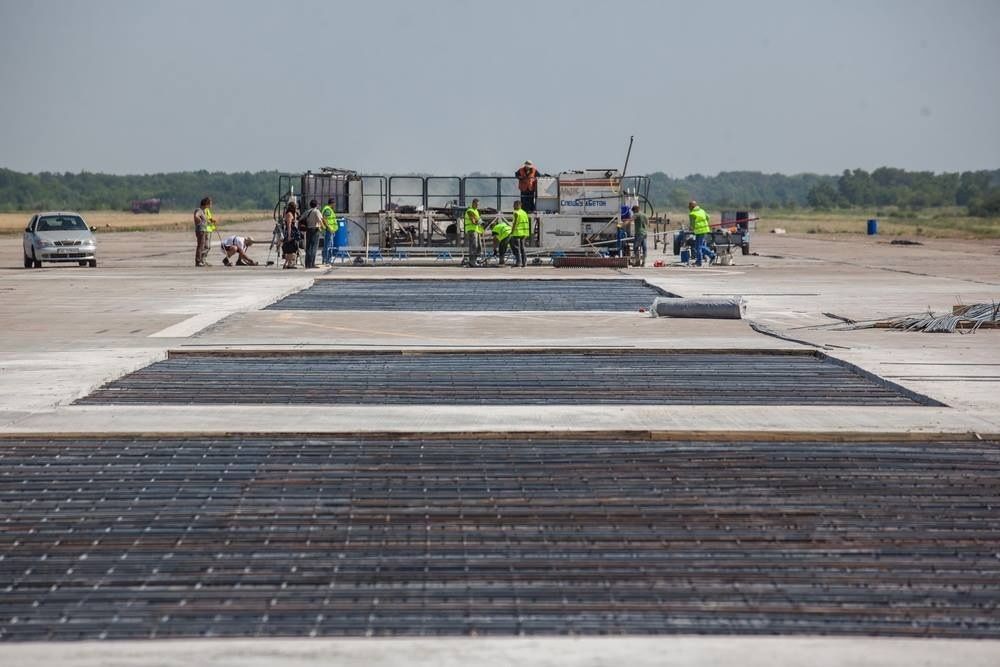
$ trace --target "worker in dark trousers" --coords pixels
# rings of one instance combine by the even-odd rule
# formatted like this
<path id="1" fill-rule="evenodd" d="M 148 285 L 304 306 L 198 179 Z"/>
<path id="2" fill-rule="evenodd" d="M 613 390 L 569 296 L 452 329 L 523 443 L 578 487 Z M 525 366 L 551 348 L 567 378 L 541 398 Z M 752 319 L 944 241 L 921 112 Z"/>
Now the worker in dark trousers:
<path id="1" fill-rule="evenodd" d="M 511 236 L 511 246 L 515 261 L 515 264 L 523 268 L 526 266 L 526 251 L 525 247 L 526 241 L 531 233 L 531 224 L 529 216 L 524 210 L 520 201 L 515 201 L 513 206 L 514 208 L 514 217 Z"/>
<path id="2" fill-rule="evenodd" d="M 647 242 L 648 218 L 645 214 L 641 212 L 638 205 L 632 206 L 633 230 L 633 239 L 634 257 L 639 266 L 645 266 L 648 251 Z"/>
<path id="3" fill-rule="evenodd" d="M 309 203 L 310 208 L 302 217 L 299 221 L 300 228 L 304 229 L 306 234 L 305 263 L 305 268 L 316 268 L 316 256 L 318 248 L 320 231 L 324 226 L 323 216 L 318 206 L 318 200 L 312 199 Z"/>
<path id="4" fill-rule="evenodd" d="M 481 222 L 481 216 L 478 209 L 479 199 L 473 199 L 469 207 L 465 210 L 464 217 L 464 232 L 466 237 L 468 254 L 468 265 L 471 269 L 477 265 L 477 261 L 482 252 L 482 235 L 484 231 Z"/>
<path id="5" fill-rule="evenodd" d="M 521 201 L 522 206 L 526 212 L 534 212 L 537 193 L 537 186 L 538 170 L 530 160 L 526 160 L 522 166 L 515 173 L 515 177 L 517 178 Z"/>
<path id="6" fill-rule="evenodd" d="M 715 259 L 716 255 L 707 245 L 707 237 L 711 233 L 708 214 L 698 205 L 697 201 L 693 200 L 689 202 L 689 213 L 690 231 L 695 235 L 696 241 L 695 246 L 696 262 L 695 266 L 702 266 L 703 262 L 703 256 L 707 255 L 709 258 L 709 263 Z"/>
<path id="7" fill-rule="evenodd" d="M 331 264 L 336 250 L 335 245 L 336 234 L 339 229 L 339 223 L 335 209 L 336 199 L 331 197 L 321 211 L 324 222 L 324 239 L 322 259 L 324 265 Z"/>
<path id="8" fill-rule="evenodd" d="M 510 243 L 510 236 L 512 232 L 512 226 L 502 219 L 500 219 L 491 227 L 491 231 L 494 242 L 494 251 L 498 259 L 498 266 L 504 266 L 506 254 Z"/>

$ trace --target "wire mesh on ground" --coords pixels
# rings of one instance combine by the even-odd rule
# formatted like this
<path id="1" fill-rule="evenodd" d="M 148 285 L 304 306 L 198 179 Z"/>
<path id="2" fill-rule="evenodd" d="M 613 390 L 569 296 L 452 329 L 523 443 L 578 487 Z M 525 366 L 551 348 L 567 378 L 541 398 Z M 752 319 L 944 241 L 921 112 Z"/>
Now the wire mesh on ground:
<path id="1" fill-rule="evenodd" d="M 0 438 L 0 582 L 0 639 L 9 641 L 193 637 L 709 633 L 854 634 L 1000 638 L 1000 441 L 877 439 L 859 442 L 806 439 L 667 441 L 621 433 L 603 436 L 566 434 L 489 438 L 458 436 L 286 436 L 58 438 Z"/>
<path id="2" fill-rule="evenodd" d="M 338 352 L 323 354 L 223 352 L 174 356 L 111 382 L 75 403 L 80 404 L 354 404 L 569 405 L 587 404 L 652 405 L 914 405 L 925 400 L 894 385 L 873 379 L 821 355 L 772 352 L 586 351 L 527 352 Z"/>
<path id="3" fill-rule="evenodd" d="M 272 310 L 464 311 L 637 311 L 640 307 L 648 308 L 656 296 L 676 296 L 637 279 L 540 279 L 470 279 L 464 274 L 459 278 L 449 280 L 431 279 L 401 279 L 369 280 L 351 279 L 317 280 L 311 287 L 286 297 L 266 308 Z"/>

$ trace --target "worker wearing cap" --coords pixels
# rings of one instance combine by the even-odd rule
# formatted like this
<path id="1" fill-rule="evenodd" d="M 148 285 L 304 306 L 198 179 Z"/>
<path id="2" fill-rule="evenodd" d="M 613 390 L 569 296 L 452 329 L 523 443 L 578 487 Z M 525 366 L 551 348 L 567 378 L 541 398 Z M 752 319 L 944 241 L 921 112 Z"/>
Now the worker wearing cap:
<path id="1" fill-rule="evenodd" d="M 481 216 L 478 209 L 479 199 L 473 199 L 470 205 L 464 212 L 464 232 L 466 237 L 468 253 L 468 267 L 475 267 L 478 259 L 482 252 L 482 235 L 484 230 L 481 224 Z"/>
<path id="2" fill-rule="evenodd" d="M 518 184 L 522 207 L 528 212 L 534 212 L 537 192 L 537 184 L 538 170 L 530 160 L 526 160 L 520 168 L 515 172 L 515 176 L 518 180 Z"/>
<path id="3" fill-rule="evenodd" d="M 708 214 L 698 205 L 697 201 L 693 200 L 689 202 L 689 212 L 690 230 L 696 237 L 695 249 L 696 257 L 696 266 L 702 266 L 704 254 L 709 256 L 709 263 L 715 258 L 716 254 L 708 247 L 706 239 L 710 233 L 710 227 Z"/>
<path id="4" fill-rule="evenodd" d="M 512 227 L 511 242 L 512 251 L 514 255 L 515 263 L 522 268 L 526 266 L 526 252 L 525 247 L 526 239 L 531 235 L 531 222 L 520 201 L 515 201 L 513 206 L 514 210 L 513 214 L 514 218 Z"/>
<path id="5" fill-rule="evenodd" d="M 222 263 L 226 266 L 230 266 L 233 264 L 230 258 L 234 255 L 238 255 L 235 264 L 239 266 L 254 266 L 258 264 L 246 254 L 247 249 L 256 242 L 252 237 L 243 237 L 234 235 L 221 240 L 221 248 L 225 255 Z"/>
<path id="6" fill-rule="evenodd" d="M 336 233 L 339 229 L 339 222 L 334 208 L 336 202 L 335 198 L 331 197 L 321 211 L 324 224 L 323 264 L 329 264 L 332 262 L 336 249 L 335 245 L 336 241 Z"/>
<path id="7" fill-rule="evenodd" d="M 510 243 L 510 238 L 512 231 L 512 226 L 501 218 L 491 226 L 491 231 L 495 246 L 494 250 L 500 266 L 504 266 L 506 253 Z"/>

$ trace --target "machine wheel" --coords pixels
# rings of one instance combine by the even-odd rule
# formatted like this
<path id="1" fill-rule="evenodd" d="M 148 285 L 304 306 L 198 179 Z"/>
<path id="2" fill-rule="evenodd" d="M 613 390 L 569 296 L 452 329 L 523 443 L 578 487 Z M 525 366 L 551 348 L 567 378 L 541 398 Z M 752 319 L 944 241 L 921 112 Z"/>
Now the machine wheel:
<path id="1" fill-rule="evenodd" d="M 741 245 L 742 255 L 746 256 L 750 254 L 750 245 L 749 243 L 745 243 Z"/>
<path id="2" fill-rule="evenodd" d="M 94 259 L 88 260 L 87 264 L 88 264 L 90 268 L 96 268 L 97 266 L 97 262 L 96 258 Z"/>
<path id="3" fill-rule="evenodd" d="M 680 255 L 681 245 L 680 234 L 675 234 L 673 237 L 673 255 Z"/>
<path id="4" fill-rule="evenodd" d="M 33 264 L 33 259 L 26 254 L 23 254 L 24 268 L 32 268 Z"/>

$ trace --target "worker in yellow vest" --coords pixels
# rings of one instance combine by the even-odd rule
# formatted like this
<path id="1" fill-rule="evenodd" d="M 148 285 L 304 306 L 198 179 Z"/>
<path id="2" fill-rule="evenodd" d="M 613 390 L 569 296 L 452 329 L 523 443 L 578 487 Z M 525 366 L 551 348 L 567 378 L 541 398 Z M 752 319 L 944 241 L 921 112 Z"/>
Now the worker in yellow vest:
<path id="1" fill-rule="evenodd" d="M 335 198 L 331 197 L 321 211 L 325 227 L 323 251 L 323 264 L 331 264 L 336 250 L 336 234 L 339 229 L 340 224 L 334 207 L 336 202 Z"/>
<path id="2" fill-rule="evenodd" d="M 476 267 L 478 259 L 482 252 L 482 235 L 484 230 L 481 224 L 481 216 L 478 209 L 479 199 L 473 199 L 469 207 L 465 210 L 464 217 L 464 232 L 466 237 L 468 254 L 468 267 Z"/>
<path id="3" fill-rule="evenodd" d="M 511 238 L 511 246 L 515 261 L 515 265 L 519 265 L 522 268 L 526 266 L 526 255 L 525 244 L 527 239 L 531 233 L 531 223 L 527 212 L 523 210 L 521 201 L 515 201 L 513 205 L 514 211 L 514 217 Z"/>
<path id="4" fill-rule="evenodd" d="M 498 266 L 504 266 L 506 254 L 510 243 L 510 238 L 512 231 L 511 225 L 501 218 L 492 226 L 491 230 L 494 243 L 494 251 L 498 259 Z"/>
<path id="5" fill-rule="evenodd" d="M 201 262 L 207 265 L 206 259 L 208 254 L 210 237 L 212 233 L 216 232 L 217 228 L 216 224 L 216 220 L 211 210 L 212 201 L 211 198 L 207 198 L 207 204 L 203 207 L 205 222 L 206 242 Z"/>
<path id="6" fill-rule="evenodd" d="M 696 237 L 695 249 L 696 259 L 696 266 L 702 266 L 703 262 L 703 256 L 708 255 L 709 259 L 709 263 L 716 258 L 716 254 L 707 246 L 707 237 L 711 233 L 708 214 L 698 205 L 697 201 L 693 200 L 689 202 L 689 214 L 690 230 Z"/>

